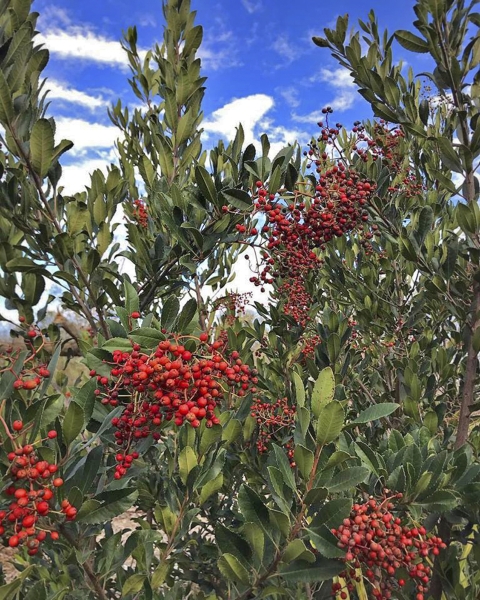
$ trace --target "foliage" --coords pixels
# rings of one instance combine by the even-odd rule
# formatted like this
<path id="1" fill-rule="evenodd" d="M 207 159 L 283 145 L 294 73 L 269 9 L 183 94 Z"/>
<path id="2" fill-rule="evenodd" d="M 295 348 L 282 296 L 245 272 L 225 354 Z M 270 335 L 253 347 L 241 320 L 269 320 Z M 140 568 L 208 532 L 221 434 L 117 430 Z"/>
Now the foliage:
<path id="1" fill-rule="evenodd" d="M 349 36 L 347 16 L 314 40 L 350 72 L 377 119 L 348 127 L 333 122 L 331 107 L 303 153 L 295 144 L 270 157 L 268 136 L 262 136 L 260 152 L 245 144 L 241 124 L 233 141 L 203 151 L 201 140 L 202 102 L 205 81 L 197 53 L 203 38 L 188 0 L 164 0 L 164 42 L 139 58 L 135 27 L 126 32 L 123 45 L 131 67 L 130 85 L 143 106 L 132 113 L 119 101 L 108 113 L 119 130 L 119 165 L 93 173 L 87 189 L 72 196 L 63 193 L 60 158 L 73 143 L 56 140 L 43 74 L 49 52 L 35 43 L 36 18 L 29 0 L 0 0 L 0 124 L 3 129 L 0 159 L 0 294 L 19 315 L 14 334 L 24 340 L 25 351 L 5 351 L 1 358 L 0 399 L 1 465 L 3 484 L 0 530 L 6 544 L 16 548 L 17 579 L 0 587 L 0 599 L 81 600 L 308 598 L 477 599 L 480 593 L 479 554 L 480 431 L 478 415 L 480 328 L 480 218 L 477 170 L 480 151 L 478 14 L 462 0 L 417 0 L 414 32 L 381 32 L 373 11 Z M 87 320 L 91 334 L 77 339 L 87 371 L 72 382 L 58 367 L 61 345 L 57 323 L 39 327 L 55 297 L 44 292 L 50 280 L 62 289 L 58 302 Z M 250 262 L 253 280 L 269 300 L 255 303 L 253 323 L 241 317 L 248 299 L 240 294 L 211 297 L 234 279 L 233 267 L 240 256 Z M 416 76 L 393 61 L 394 44 L 429 55 L 433 71 Z M 119 272 L 118 257 L 126 257 L 136 267 L 133 279 Z M 126 220 L 127 240 L 117 239 L 118 216 Z M 133 525 L 118 529 L 116 518 L 128 511 Z M 422 76 L 431 82 L 422 92 Z"/>

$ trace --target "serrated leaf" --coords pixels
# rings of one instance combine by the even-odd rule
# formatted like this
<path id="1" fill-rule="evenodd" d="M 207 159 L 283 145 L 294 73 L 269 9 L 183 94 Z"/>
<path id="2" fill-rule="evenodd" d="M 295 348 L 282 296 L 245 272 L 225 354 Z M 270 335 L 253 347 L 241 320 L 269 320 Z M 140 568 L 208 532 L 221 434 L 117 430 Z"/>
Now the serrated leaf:
<path id="1" fill-rule="evenodd" d="M 66 412 L 62 429 L 64 438 L 67 445 L 68 445 L 77 437 L 84 427 L 84 410 L 76 403 L 72 401 Z"/>
<path id="2" fill-rule="evenodd" d="M 391 414 L 397 410 L 400 405 L 395 403 L 383 403 L 375 405 L 369 407 L 360 413 L 359 416 L 350 424 L 361 424 L 368 423 L 375 420 L 385 417 Z"/>
<path id="3" fill-rule="evenodd" d="M 316 429 L 316 440 L 319 445 L 324 445 L 333 441 L 339 436 L 343 428 L 345 414 L 339 401 L 332 401 L 322 408 L 319 414 Z"/>
<path id="4" fill-rule="evenodd" d="M 329 529 L 338 527 L 345 518 L 350 514 L 353 503 L 351 499 L 345 498 L 341 498 L 337 499 L 334 499 L 325 504 L 318 512 L 311 524 L 311 528 L 316 528 L 324 525 L 328 527 Z"/>
<path id="5" fill-rule="evenodd" d="M 353 490 L 359 483 L 363 482 L 370 472 L 366 467 L 360 467 L 356 466 L 354 467 L 349 467 L 335 475 L 327 486 L 330 493 L 337 493 L 348 490 Z"/>
<path id="6" fill-rule="evenodd" d="M 305 391 L 305 387 L 301 378 L 299 374 L 295 370 L 292 374 L 293 381 L 295 390 L 297 406 L 303 407 L 305 404 L 305 400 L 306 396 Z"/>
<path id="7" fill-rule="evenodd" d="M 310 476 L 313 466 L 314 458 L 314 454 L 308 449 L 304 446 L 300 444 L 295 444 L 294 458 L 298 468 L 304 480 L 308 480 Z"/>
<path id="8" fill-rule="evenodd" d="M 194 467 L 198 465 L 197 457 L 194 451 L 190 446 L 186 446 L 180 453 L 178 460 L 179 464 L 179 473 L 181 480 L 185 485 L 187 481 L 188 475 Z"/>
<path id="9" fill-rule="evenodd" d="M 317 557 L 316 563 L 312 564 L 301 560 L 295 561 L 289 565 L 280 569 L 280 576 L 288 583 L 300 583 L 317 582 L 329 580 L 339 574 L 345 567 L 343 562 Z"/>
<path id="10" fill-rule="evenodd" d="M 335 378 L 331 368 L 327 367 L 321 371 L 314 385 L 311 400 L 311 408 L 314 416 L 318 418 L 323 407 L 332 401 L 335 393 Z"/>
<path id="11" fill-rule="evenodd" d="M 406 49 L 416 53 L 425 53 L 429 52 L 429 47 L 427 42 L 418 36 L 406 30 L 397 30 L 394 35 L 399 44 Z"/>
<path id="12" fill-rule="evenodd" d="M 180 309 L 180 305 L 179 301 L 177 297 L 172 295 L 168 297 L 163 306 L 161 310 L 161 324 L 163 329 L 169 329 L 176 319 Z"/>
<path id="13" fill-rule="evenodd" d="M 235 582 L 240 582 L 245 584 L 249 584 L 249 575 L 246 569 L 235 556 L 229 553 L 225 553 L 219 558 L 217 564 L 220 571 L 228 580 Z"/>
<path id="14" fill-rule="evenodd" d="M 187 301 L 181 311 L 178 317 L 177 326 L 177 331 L 181 333 L 184 331 L 191 322 L 195 315 L 197 310 L 197 301 L 192 298 Z"/>
<path id="15" fill-rule="evenodd" d="M 217 193 L 213 182 L 212 177 L 204 167 L 198 165 L 195 169 L 195 180 L 200 190 L 206 199 L 211 203 L 215 205 L 217 204 Z"/>
<path id="16" fill-rule="evenodd" d="M 125 582 L 122 587 L 122 596 L 126 596 L 129 594 L 134 594 L 139 592 L 143 587 L 144 582 L 146 578 L 145 574 L 137 573 L 127 578 Z"/>
<path id="17" fill-rule="evenodd" d="M 54 153 L 54 131 L 51 123 L 48 119 L 42 118 L 34 123 L 32 130 L 30 141 L 30 160 L 35 171 L 42 179 L 46 176 L 51 165 Z"/>

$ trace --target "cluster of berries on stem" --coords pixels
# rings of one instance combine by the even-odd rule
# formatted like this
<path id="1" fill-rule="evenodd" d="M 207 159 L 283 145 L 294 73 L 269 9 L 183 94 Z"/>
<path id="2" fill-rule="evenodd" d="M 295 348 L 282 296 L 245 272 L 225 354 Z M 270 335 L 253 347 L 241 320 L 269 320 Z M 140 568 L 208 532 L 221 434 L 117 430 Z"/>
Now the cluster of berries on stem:
<path id="1" fill-rule="evenodd" d="M 389 490 L 385 489 L 382 498 L 377 500 L 372 497 L 364 503 L 354 504 L 350 516 L 337 528 L 331 531 L 338 539 L 338 547 L 346 551 L 344 560 L 348 568 L 339 576 L 346 580 L 346 591 L 339 582 L 333 584 L 332 590 L 337 600 L 343 600 L 348 597 L 348 592 L 353 591 L 358 580 L 357 570 L 361 569 L 363 577 L 371 588 L 371 597 L 377 600 L 388 600 L 392 598 L 395 591 L 407 585 L 407 579 L 411 580 L 415 589 L 414 600 L 425 600 L 432 572 L 427 560 L 430 555 L 437 556 L 446 546 L 440 538 L 429 534 L 423 526 L 418 527 L 405 522 L 398 516 L 393 515 L 396 508 L 395 502 L 404 496 L 400 493 L 390 495 Z"/>
<path id="2" fill-rule="evenodd" d="M 242 361 L 238 352 L 228 352 L 226 340 L 222 338 L 210 343 L 208 333 L 202 333 L 199 337 L 175 335 L 160 342 L 155 350 L 146 352 L 137 344 L 133 344 L 130 352 L 119 350 L 114 351 L 110 377 L 101 376 L 92 371 L 91 376 L 97 377 L 98 385 L 96 394 L 104 405 L 124 407 L 122 414 L 112 419 L 116 441 L 123 451 L 116 455 L 117 464 L 114 477 L 118 479 L 125 475 L 132 463 L 138 456 L 138 452 L 132 452 L 132 447 L 141 440 L 152 436 L 155 441 L 160 439 L 159 429 L 165 421 L 172 421 L 178 427 L 187 424 L 197 429 L 204 420 L 207 428 L 219 423 L 216 409 L 226 398 L 243 397 L 250 391 L 254 391 L 257 382 L 256 371 Z"/>
<path id="3" fill-rule="evenodd" d="M 287 437 L 289 441 L 285 445 L 289 461 L 292 468 L 295 467 L 292 434 L 295 422 L 296 411 L 295 406 L 289 406 L 288 398 L 284 397 L 273 403 L 263 401 L 261 398 L 255 398 L 251 408 L 251 417 L 254 418 L 257 424 L 258 434 L 256 442 L 256 447 L 259 454 L 267 452 L 269 444 L 273 441 L 282 441 Z"/>
<path id="4" fill-rule="evenodd" d="M 0 510 L 0 536 L 6 540 L 8 545 L 13 548 L 23 545 L 27 548 L 28 555 L 32 556 L 38 553 L 41 543 L 49 537 L 53 540 L 59 539 L 59 533 L 52 528 L 51 515 L 63 514 L 68 522 L 76 518 L 77 510 L 67 500 L 63 500 L 58 511 L 52 505 L 54 501 L 54 490 L 63 485 L 63 479 L 57 476 L 58 472 L 58 465 L 41 459 L 32 444 L 19 444 L 18 439 L 23 436 L 23 423 L 19 420 L 12 422 L 11 433 L 2 416 L 2 423 L 15 449 L 6 456 L 10 464 L 8 472 L 11 480 L 4 491 L 5 495 L 10 499 L 8 506 Z M 57 435 L 56 430 L 48 431 L 47 439 L 55 439 Z"/>
<path id="5" fill-rule="evenodd" d="M 132 212 L 133 217 L 139 226 L 143 228 L 147 228 L 148 222 L 148 213 L 146 204 L 144 200 L 140 199 L 133 200 L 133 214 Z"/>

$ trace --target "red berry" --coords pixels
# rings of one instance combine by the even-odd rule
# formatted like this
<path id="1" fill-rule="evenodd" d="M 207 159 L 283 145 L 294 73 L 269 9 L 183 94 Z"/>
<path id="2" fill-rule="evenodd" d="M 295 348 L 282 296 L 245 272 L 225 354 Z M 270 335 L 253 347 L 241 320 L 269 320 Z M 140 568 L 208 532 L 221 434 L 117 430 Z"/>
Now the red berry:
<path id="1" fill-rule="evenodd" d="M 55 478 L 52 483 L 53 483 L 54 487 L 59 487 L 63 485 L 63 483 L 64 483 L 62 478 Z"/>
<path id="2" fill-rule="evenodd" d="M 55 439 L 57 436 L 57 432 L 55 430 L 51 430 L 47 433 L 47 437 L 50 439 Z"/>
<path id="3" fill-rule="evenodd" d="M 15 420 L 12 425 L 12 426 L 15 431 L 19 431 L 23 429 L 23 422 L 19 420 Z"/>
<path id="4" fill-rule="evenodd" d="M 137 311 L 133 311 L 135 312 L 132 312 L 130 316 L 131 316 L 131 318 L 135 319 L 139 319 L 141 316 L 139 312 Z"/>

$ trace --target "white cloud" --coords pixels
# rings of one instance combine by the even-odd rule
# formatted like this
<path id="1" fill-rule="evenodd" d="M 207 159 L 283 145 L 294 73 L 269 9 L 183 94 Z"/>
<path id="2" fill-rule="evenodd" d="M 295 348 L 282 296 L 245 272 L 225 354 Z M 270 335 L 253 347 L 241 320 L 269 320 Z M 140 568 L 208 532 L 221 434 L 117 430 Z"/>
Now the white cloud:
<path id="1" fill-rule="evenodd" d="M 258 11 L 262 8 L 262 4 L 261 0 L 256 1 L 254 0 L 242 0 L 242 3 L 246 10 L 251 14 Z"/>
<path id="2" fill-rule="evenodd" d="M 297 141 L 304 144 L 310 140 L 310 135 L 298 129 L 291 129 L 281 126 L 275 125 L 274 120 L 265 116 L 274 108 L 275 104 L 273 97 L 263 94 L 257 94 L 246 97 L 235 99 L 213 112 L 203 124 L 204 130 L 203 140 L 209 140 L 217 136 L 224 140 L 229 141 L 234 139 L 239 122 L 244 127 L 245 145 L 253 143 L 258 150 L 261 146 L 259 139 L 262 133 L 267 133 L 271 146 L 269 156 L 274 157 L 282 148 Z"/>
<path id="3" fill-rule="evenodd" d="M 60 117 L 56 119 L 57 130 L 56 128 L 56 136 L 58 140 L 63 138 L 71 140 L 74 144 L 73 153 L 79 153 L 83 150 L 95 148 L 112 148 L 120 133 L 119 129 L 112 125 L 103 125 L 99 123 L 91 123 L 81 119 L 64 117 Z"/>
<path id="4" fill-rule="evenodd" d="M 85 107 L 92 111 L 96 109 L 109 106 L 110 102 L 100 95 L 90 95 L 82 91 L 73 88 L 58 81 L 49 78 L 47 85 L 49 92 L 48 98 L 57 100 L 57 101 L 77 104 Z"/>
<path id="5" fill-rule="evenodd" d="M 114 40 L 110 40 L 103 36 L 95 34 L 94 32 L 86 28 L 74 26 L 63 31 L 59 29 L 48 31 L 44 34 L 39 34 L 37 41 L 44 44 L 51 53 L 62 59 L 76 59 L 104 64 L 119 67 L 123 69 L 129 68 L 126 54 L 122 49 L 119 42 Z"/>
<path id="6" fill-rule="evenodd" d="M 305 49 L 299 46 L 298 43 L 290 41 L 287 35 L 283 34 L 276 38 L 272 45 L 272 49 L 278 53 L 285 61 L 278 65 L 277 68 L 279 68 L 283 66 L 287 66 L 299 58 L 305 53 Z"/>
<path id="7" fill-rule="evenodd" d="M 274 101 L 272 97 L 264 94 L 255 94 L 249 96 L 233 100 L 222 107 L 214 111 L 210 118 L 203 122 L 203 127 L 208 136 L 211 134 L 216 134 L 225 139 L 230 140 L 234 138 L 235 134 L 235 129 L 241 122 L 244 129 L 246 144 L 252 143 L 255 139 L 255 135 L 254 130 L 264 115 L 274 107 Z"/>
<path id="8" fill-rule="evenodd" d="M 300 103 L 298 90 L 294 86 L 283 88 L 276 88 L 276 90 L 283 98 L 287 104 L 293 108 L 299 107 Z"/>
<path id="9" fill-rule="evenodd" d="M 354 82 L 347 69 L 340 67 L 335 69 L 330 69 L 324 68 L 316 75 L 312 76 L 309 80 L 310 85 L 317 82 L 326 83 L 336 90 L 336 95 L 330 100 L 324 103 L 330 105 L 335 111 L 340 112 L 347 110 L 353 106 L 360 97 L 357 92 L 357 87 Z M 293 115 L 294 120 L 300 122 L 315 122 L 324 118 L 320 109 L 307 115 Z"/>
<path id="10" fill-rule="evenodd" d="M 240 66 L 243 64 L 238 56 L 240 47 L 238 41 L 231 30 L 226 30 L 225 26 L 222 20 L 217 19 L 219 33 L 205 35 L 202 43 L 196 55 L 202 60 L 202 68 L 209 69 L 215 71 L 227 68 Z"/>
<path id="11" fill-rule="evenodd" d="M 82 161 L 78 161 L 69 165 L 62 165 L 62 177 L 59 184 L 64 187 L 63 194 L 68 195 L 72 195 L 76 193 L 84 191 L 84 187 L 90 184 L 90 174 L 97 169 L 101 169 L 106 174 L 107 168 L 115 158 L 113 152 L 101 154 L 100 157 L 92 158 L 87 158 Z"/>

